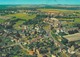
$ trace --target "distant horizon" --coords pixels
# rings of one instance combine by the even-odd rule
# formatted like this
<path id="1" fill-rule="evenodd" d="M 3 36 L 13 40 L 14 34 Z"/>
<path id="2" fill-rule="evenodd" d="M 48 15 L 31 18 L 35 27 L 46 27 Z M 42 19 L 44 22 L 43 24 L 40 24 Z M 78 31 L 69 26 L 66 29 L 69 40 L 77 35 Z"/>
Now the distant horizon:
<path id="1" fill-rule="evenodd" d="M 32 4 L 37 5 L 43 4 L 48 5 L 59 5 L 57 4 L 66 5 L 80 5 L 80 0 L 0 0 L 0 5 L 26 5 L 27 4 L 34 5 Z"/>
<path id="2" fill-rule="evenodd" d="M 1 5 L 80 5 L 80 4 L 0 4 Z"/>

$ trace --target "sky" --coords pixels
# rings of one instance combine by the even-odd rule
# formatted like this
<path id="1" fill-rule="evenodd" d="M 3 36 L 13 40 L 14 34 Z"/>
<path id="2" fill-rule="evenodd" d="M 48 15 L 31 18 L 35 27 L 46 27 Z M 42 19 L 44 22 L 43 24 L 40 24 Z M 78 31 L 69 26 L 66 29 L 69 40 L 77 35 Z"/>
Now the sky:
<path id="1" fill-rule="evenodd" d="M 76 5 L 80 5 L 80 0 L 0 0 L 0 5 L 5 4 L 67 4 L 72 5 L 70 4 Z"/>

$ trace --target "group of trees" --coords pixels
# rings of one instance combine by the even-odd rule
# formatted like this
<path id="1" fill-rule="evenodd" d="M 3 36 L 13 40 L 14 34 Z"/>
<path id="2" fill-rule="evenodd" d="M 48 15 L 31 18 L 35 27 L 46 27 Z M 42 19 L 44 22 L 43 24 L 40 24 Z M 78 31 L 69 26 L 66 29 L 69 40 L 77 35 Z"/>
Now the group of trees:
<path id="1" fill-rule="evenodd" d="M 78 33 L 78 30 L 76 29 L 75 30 L 71 30 L 67 32 L 70 34 Z"/>
<path id="2" fill-rule="evenodd" d="M 31 23 L 31 25 L 34 24 L 38 24 L 44 20 L 42 19 L 47 17 L 47 15 L 38 15 L 33 19 L 31 19 L 25 22 L 24 24 L 30 25 Z"/>

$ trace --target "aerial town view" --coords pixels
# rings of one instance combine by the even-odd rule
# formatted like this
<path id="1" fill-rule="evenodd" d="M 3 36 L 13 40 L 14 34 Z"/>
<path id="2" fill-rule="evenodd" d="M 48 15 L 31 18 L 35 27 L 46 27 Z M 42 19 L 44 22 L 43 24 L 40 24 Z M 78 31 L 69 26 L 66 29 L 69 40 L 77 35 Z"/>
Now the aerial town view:
<path id="1" fill-rule="evenodd" d="M 0 57 L 80 57 L 80 0 L 0 0 Z"/>

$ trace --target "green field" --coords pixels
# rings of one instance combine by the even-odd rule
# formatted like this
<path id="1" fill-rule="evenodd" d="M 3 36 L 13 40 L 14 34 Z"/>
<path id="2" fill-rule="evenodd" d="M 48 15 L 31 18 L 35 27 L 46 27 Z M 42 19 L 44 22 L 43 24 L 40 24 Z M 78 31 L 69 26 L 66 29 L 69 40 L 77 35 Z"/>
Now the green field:
<path id="1" fill-rule="evenodd" d="M 32 14 L 34 15 L 30 14 L 18 13 L 14 14 L 10 14 L 6 16 L 13 17 L 17 17 L 12 19 L 12 20 L 17 19 L 17 18 L 22 19 L 15 23 L 17 24 L 13 25 L 13 28 L 18 30 L 22 28 L 18 27 L 26 21 L 30 20 L 30 19 L 34 19 L 36 16 L 36 14 Z M 25 21 L 23 21 L 24 19 Z"/>
<path id="2" fill-rule="evenodd" d="M 13 17 L 14 17 L 26 20 L 32 19 L 36 17 L 36 14 L 30 15 L 32 14 L 27 14 L 21 13 L 18 13 L 14 14 L 10 14 L 6 16 Z"/>
<path id="3" fill-rule="evenodd" d="M 21 21 L 21 20 L 17 22 L 15 23 L 17 24 L 13 25 L 14 29 L 21 30 L 19 29 L 23 29 L 18 26 L 22 24 L 26 21 Z"/>
<path id="4" fill-rule="evenodd" d="M 75 21 L 75 23 L 80 23 L 80 18 L 76 18 Z"/>
<path id="5" fill-rule="evenodd" d="M 60 12 L 74 12 L 75 11 L 80 12 L 80 10 L 71 10 L 59 9 L 47 9 L 43 8 L 45 9 L 37 9 L 43 12 L 46 12 L 50 11 L 57 12 L 55 11 Z"/>
<path id="6" fill-rule="evenodd" d="M 0 19 L 0 23 L 2 23 L 6 21 L 4 19 Z"/>

